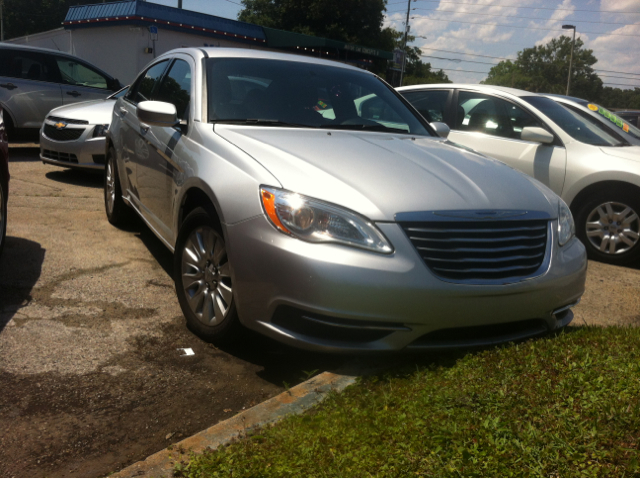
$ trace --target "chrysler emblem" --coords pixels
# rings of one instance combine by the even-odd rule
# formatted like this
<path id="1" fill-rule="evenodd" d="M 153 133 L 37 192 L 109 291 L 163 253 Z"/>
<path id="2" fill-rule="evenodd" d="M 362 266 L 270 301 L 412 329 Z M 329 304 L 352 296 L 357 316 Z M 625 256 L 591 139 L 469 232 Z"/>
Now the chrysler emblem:
<path id="1" fill-rule="evenodd" d="M 67 127 L 67 123 L 62 121 L 55 124 L 54 123 L 54 127 L 58 130 L 61 130 Z"/>

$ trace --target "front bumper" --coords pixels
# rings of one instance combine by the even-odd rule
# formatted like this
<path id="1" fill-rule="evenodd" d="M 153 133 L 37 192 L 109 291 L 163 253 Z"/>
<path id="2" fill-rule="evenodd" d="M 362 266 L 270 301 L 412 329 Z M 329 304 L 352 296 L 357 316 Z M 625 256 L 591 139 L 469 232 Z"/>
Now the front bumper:
<path id="1" fill-rule="evenodd" d="M 377 224 L 396 249 L 392 255 L 382 255 L 344 246 L 307 243 L 280 233 L 274 229 L 264 216 L 226 227 L 232 268 L 236 302 L 241 322 L 246 326 L 287 344 L 313 350 L 332 352 L 392 351 L 405 349 L 438 349 L 444 347 L 477 346 L 519 339 L 563 327 L 573 319 L 570 310 L 556 311 L 578 302 L 584 291 L 587 264 L 584 246 L 576 238 L 560 249 L 554 236 L 551 242 L 551 258 L 548 270 L 538 277 L 503 285 L 478 285 L 449 283 L 435 277 L 424 263 L 400 227 L 393 223 Z M 479 330 L 492 325 L 502 325 L 497 334 L 480 334 Z M 432 342 L 428 333 L 444 332 Z M 336 334 L 326 334 L 332 325 Z"/>
<path id="2" fill-rule="evenodd" d="M 105 149 L 106 141 L 105 137 L 92 138 L 93 132 L 95 125 L 88 125 L 82 134 L 77 140 L 69 141 L 56 141 L 48 138 L 41 129 L 40 136 L 40 159 L 45 163 L 66 167 L 99 170 L 104 170 L 105 166 Z"/>

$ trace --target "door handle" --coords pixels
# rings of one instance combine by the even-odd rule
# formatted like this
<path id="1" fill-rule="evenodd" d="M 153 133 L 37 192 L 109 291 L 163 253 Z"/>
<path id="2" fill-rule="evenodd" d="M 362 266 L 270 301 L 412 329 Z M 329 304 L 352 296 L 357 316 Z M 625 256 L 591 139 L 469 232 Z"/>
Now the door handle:
<path id="1" fill-rule="evenodd" d="M 71 91 L 69 92 L 68 90 L 67 95 L 69 95 L 75 97 L 81 96 L 82 95 L 78 92 L 76 91 Z"/>
<path id="2" fill-rule="evenodd" d="M 120 107 L 119 110 L 122 116 L 123 116 L 127 115 L 128 111 L 126 108 L 122 107 Z"/>
<path id="3" fill-rule="evenodd" d="M 150 127 L 147 125 L 140 125 L 140 130 L 142 134 L 146 134 L 149 130 Z"/>
<path id="4" fill-rule="evenodd" d="M 3 83 L 5 84 L 0 84 L 0 87 L 5 88 L 9 90 L 14 90 L 12 89 L 19 88 L 17 86 L 11 83 Z"/>

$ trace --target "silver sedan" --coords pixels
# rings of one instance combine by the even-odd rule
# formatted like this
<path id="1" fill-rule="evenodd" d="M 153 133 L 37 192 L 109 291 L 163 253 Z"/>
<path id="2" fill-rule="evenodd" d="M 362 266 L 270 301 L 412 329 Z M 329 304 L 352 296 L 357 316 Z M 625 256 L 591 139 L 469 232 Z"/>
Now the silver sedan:
<path id="1" fill-rule="evenodd" d="M 575 238 L 571 213 L 564 202 L 541 183 L 500 163 L 451 144 L 435 135 L 442 125 L 429 125 L 393 90 L 373 74 L 346 65 L 307 57 L 241 49 L 191 49 L 170 51 L 145 68 L 126 95 L 117 101 L 107 138 L 108 148 L 105 182 L 105 204 L 108 220 L 117 226 L 135 211 L 174 254 L 174 276 L 178 298 L 189 327 L 207 340 L 222 341 L 235 337 L 240 324 L 291 345 L 323 351 L 418 350 L 489 344 L 529 337 L 566 326 L 573 317 L 570 309 L 583 295 L 586 272 L 585 249 Z"/>
<path id="2" fill-rule="evenodd" d="M 40 159 L 45 163 L 66 167 L 104 170 L 105 162 L 105 135 L 110 122 L 116 100 L 125 94 L 128 88 L 128 86 L 102 100 L 95 100 L 67 105 L 53 109 L 47 116 L 40 130 Z"/>

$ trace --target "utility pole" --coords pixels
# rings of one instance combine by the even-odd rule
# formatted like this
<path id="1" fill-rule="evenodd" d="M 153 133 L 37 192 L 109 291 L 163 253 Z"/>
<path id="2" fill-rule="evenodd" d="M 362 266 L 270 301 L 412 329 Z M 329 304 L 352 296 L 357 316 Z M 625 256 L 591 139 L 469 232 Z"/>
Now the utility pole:
<path id="1" fill-rule="evenodd" d="M 178 0 L 178 9 L 183 9 L 183 0 Z"/>
<path id="2" fill-rule="evenodd" d="M 401 72 L 399 86 L 402 86 L 404 74 L 406 63 L 406 52 L 407 40 L 409 29 L 409 20 L 410 12 L 411 0 L 408 0 L 407 12 L 405 26 L 403 45 L 403 56 Z"/>
<path id="3" fill-rule="evenodd" d="M 566 95 L 569 96 L 571 77 L 573 52 L 575 44 L 576 27 L 573 25 L 563 25 L 562 28 L 565 29 L 572 29 L 573 31 L 573 37 L 571 49 L 568 78 L 566 91 Z"/>

